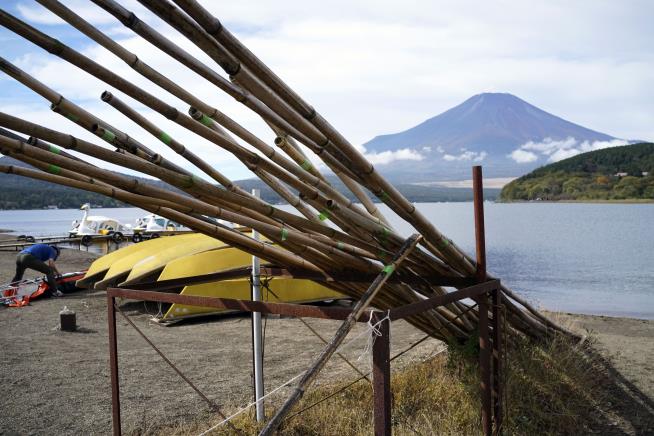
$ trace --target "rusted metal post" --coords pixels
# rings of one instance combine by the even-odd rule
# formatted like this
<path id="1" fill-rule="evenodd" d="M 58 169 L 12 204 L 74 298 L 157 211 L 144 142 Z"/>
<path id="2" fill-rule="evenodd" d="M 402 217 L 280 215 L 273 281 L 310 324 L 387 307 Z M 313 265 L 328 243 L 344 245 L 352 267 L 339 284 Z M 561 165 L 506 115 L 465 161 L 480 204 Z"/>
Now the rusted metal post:
<path id="1" fill-rule="evenodd" d="M 482 407 L 481 413 L 483 434 L 487 436 L 492 436 L 492 421 L 491 366 L 488 313 L 488 294 L 484 293 L 475 298 L 479 305 L 479 342 L 480 350 L 479 354 L 481 399 Z M 482 166 L 473 166 L 473 199 L 475 223 L 476 251 L 476 277 L 479 283 L 486 281 L 487 277 L 486 268 L 485 235 L 483 200 Z"/>
<path id="2" fill-rule="evenodd" d="M 492 390 L 494 431 L 494 435 L 498 435 L 501 433 L 503 413 L 502 394 L 502 297 L 501 287 L 498 286 L 492 293 L 492 355 L 493 373 L 492 380 L 493 388 Z"/>
<path id="3" fill-rule="evenodd" d="M 481 166 L 473 166 L 473 197 L 475 224 L 476 250 L 476 277 L 480 283 L 486 280 L 486 262 L 485 239 L 484 211 L 483 204 L 483 191 L 482 168 Z"/>
<path id="4" fill-rule="evenodd" d="M 380 322 L 385 315 L 381 312 L 374 312 L 372 322 L 375 324 L 379 323 L 378 328 L 380 335 L 375 337 L 373 348 L 373 383 L 374 405 L 374 432 L 375 436 L 391 436 L 391 399 L 390 376 L 390 318 Z"/>
<path id="5" fill-rule="evenodd" d="M 482 429 L 485 436 L 492 436 L 492 417 L 491 394 L 491 366 L 488 321 L 488 298 L 487 294 L 483 294 L 476 298 L 479 305 L 479 343 L 480 349 L 479 353 L 480 375 L 481 413 Z"/>
<path id="6" fill-rule="evenodd" d="M 109 343 L 111 387 L 112 395 L 112 423 L 114 436 L 121 436 L 120 402 L 119 385 L 118 364 L 117 345 L 115 303 L 115 297 L 107 295 L 107 299 Z"/>

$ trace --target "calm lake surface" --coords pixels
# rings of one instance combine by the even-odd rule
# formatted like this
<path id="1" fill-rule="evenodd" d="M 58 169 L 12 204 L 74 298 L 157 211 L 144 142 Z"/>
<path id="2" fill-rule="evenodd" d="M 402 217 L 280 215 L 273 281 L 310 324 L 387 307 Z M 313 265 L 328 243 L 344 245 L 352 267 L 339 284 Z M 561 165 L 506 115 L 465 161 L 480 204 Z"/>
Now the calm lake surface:
<path id="1" fill-rule="evenodd" d="M 541 203 L 499 204 L 486 202 L 485 206 L 487 259 L 490 273 L 498 277 L 511 288 L 545 309 L 569 312 L 654 319 L 654 204 L 599 204 Z M 46 236 L 66 234 L 72 220 L 81 218 L 80 210 L 37 210 L 33 211 L 0 211 L 0 228 L 11 229 L 13 233 Z M 425 203 L 416 205 L 441 231 L 465 250 L 474 255 L 474 231 L 472 203 Z M 118 209 L 96 209 L 92 214 L 112 217 L 131 224 L 147 212 L 134 208 Z M 399 232 L 408 236 L 411 232 L 411 227 L 393 218 L 386 208 L 385 213 Z"/>

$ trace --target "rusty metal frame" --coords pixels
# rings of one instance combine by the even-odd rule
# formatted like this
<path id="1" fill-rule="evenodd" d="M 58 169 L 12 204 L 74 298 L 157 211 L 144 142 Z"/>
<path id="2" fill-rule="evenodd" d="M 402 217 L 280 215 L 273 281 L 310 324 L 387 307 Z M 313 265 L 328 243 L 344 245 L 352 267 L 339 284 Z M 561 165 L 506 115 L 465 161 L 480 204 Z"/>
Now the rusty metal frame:
<path id="1" fill-rule="evenodd" d="M 502 347 L 501 338 L 502 296 L 500 280 L 495 279 L 487 280 L 485 254 L 483 202 L 483 192 L 481 188 L 481 167 L 473 167 L 474 202 L 477 256 L 478 261 L 475 278 L 455 278 L 468 285 L 456 291 L 392 309 L 387 312 L 373 311 L 370 316 L 362 316 L 357 322 L 366 322 L 372 318 L 378 325 L 379 334 L 373 345 L 374 435 L 390 435 L 392 424 L 392 404 L 390 382 L 390 322 L 461 300 L 471 298 L 479 305 L 479 340 L 480 392 L 482 407 L 481 413 L 482 429 L 485 436 L 500 435 L 503 413 L 502 400 Z M 182 304 L 248 312 L 257 312 L 295 317 L 306 317 L 339 320 L 345 320 L 352 311 L 348 309 L 286 303 L 273 303 L 212 297 L 190 296 L 156 291 L 110 288 L 107 292 L 107 299 L 112 402 L 113 435 L 121 436 L 120 400 L 115 298 Z M 280 268 L 268 268 L 271 275 L 294 274 Z M 441 283 L 435 277 L 430 280 L 444 286 L 452 285 L 449 277 L 441 277 Z M 226 272 L 224 276 L 244 273 L 241 271 Z M 162 289 L 173 288 L 170 283 Z M 489 321 L 489 307 L 492 315 Z"/>
<path id="2" fill-rule="evenodd" d="M 373 346 L 373 383 L 375 418 L 375 434 L 390 434 L 391 424 L 390 363 L 390 322 L 471 297 L 479 303 L 481 389 L 482 401 L 482 420 L 485 430 L 494 412 L 497 429 L 501 418 L 501 389 L 499 385 L 499 364 L 495 362 L 492 384 L 490 378 L 492 362 L 501 361 L 501 351 L 499 341 L 493 340 L 493 358 L 491 363 L 488 329 L 491 324 L 494 338 L 500 334 L 497 304 L 493 301 L 494 310 L 491 323 L 488 318 L 488 299 L 491 294 L 495 301 L 501 293 L 500 280 L 489 281 L 446 294 L 392 309 L 387 312 L 373 311 L 372 317 L 375 322 L 382 321 L 379 326 L 380 335 L 376 339 Z M 286 303 L 274 303 L 213 297 L 190 296 L 161 292 L 114 288 L 108 288 L 107 295 L 112 398 L 113 435 L 121 435 L 120 401 L 118 369 L 116 319 L 114 303 L 117 297 L 134 300 L 160 302 L 251 312 L 255 311 L 267 314 L 276 314 L 294 317 L 306 317 L 337 320 L 344 320 L 351 313 L 350 309 Z M 358 321 L 367 323 L 370 317 L 363 315 Z M 388 312 L 388 320 L 383 319 Z"/>

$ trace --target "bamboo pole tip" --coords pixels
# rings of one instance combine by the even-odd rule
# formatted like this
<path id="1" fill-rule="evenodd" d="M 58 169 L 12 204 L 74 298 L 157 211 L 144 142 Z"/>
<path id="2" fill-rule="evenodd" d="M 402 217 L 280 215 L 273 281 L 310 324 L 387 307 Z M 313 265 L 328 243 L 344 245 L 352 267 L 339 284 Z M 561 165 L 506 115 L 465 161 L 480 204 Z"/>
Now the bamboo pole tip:
<path id="1" fill-rule="evenodd" d="M 112 100 L 113 96 L 111 92 L 105 90 L 101 95 L 101 100 L 105 102 L 108 102 Z"/>
<path id="2" fill-rule="evenodd" d="M 188 111 L 189 115 L 193 118 L 197 120 L 200 120 L 202 117 L 202 112 L 197 109 L 193 107 L 190 107 Z"/>

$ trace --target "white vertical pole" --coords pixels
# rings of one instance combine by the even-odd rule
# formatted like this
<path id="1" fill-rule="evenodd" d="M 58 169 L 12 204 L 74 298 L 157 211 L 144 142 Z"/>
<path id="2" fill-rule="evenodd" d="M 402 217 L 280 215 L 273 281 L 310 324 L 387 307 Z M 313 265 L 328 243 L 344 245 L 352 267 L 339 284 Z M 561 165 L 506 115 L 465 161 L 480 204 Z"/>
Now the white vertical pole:
<path id="1" fill-rule="evenodd" d="M 255 391 L 256 411 L 256 418 L 259 423 L 265 420 L 264 405 L 263 401 L 259 401 L 264 395 L 263 372 L 263 360 L 262 335 L 261 312 L 252 312 L 253 338 L 253 350 L 254 372 Z M 252 261 L 252 301 L 261 301 L 260 274 L 260 263 L 258 257 L 253 256 Z M 258 232 L 253 229 L 252 234 L 253 239 L 258 240 L 259 236 Z M 257 189 L 253 189 L 252 194 L 258 198 L 261 192 Z"/>

